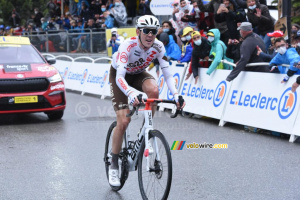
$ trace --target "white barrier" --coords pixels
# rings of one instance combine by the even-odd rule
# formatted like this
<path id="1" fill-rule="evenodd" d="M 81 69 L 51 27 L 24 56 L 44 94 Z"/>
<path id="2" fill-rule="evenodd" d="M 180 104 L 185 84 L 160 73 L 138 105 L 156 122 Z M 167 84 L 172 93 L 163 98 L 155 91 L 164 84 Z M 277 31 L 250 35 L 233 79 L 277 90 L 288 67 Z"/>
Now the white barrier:
<path id="1" fill-rule="evenodd" d="M 258 127 L 259 128 L 291 134 L 299 107 L 297 92 L 292 94 L 290 86 L 296 79 L 296 77 L 292 77 L 287 84 L 281 84 L 280 81 L 284 75 L 263 73 L 247 72 L 242 72 L 233 82 L 229 94 L 224 114 L 223 121 Z"/>
<path id="2" fill-rule="evenodd" d="M 293 142 L 297 136 L 300 136 L 300 113 L 299 96 L 298 92 L 292 93 L 290 88 L 292 84 L 296 80 L 296 76 L 290 78 L 289 82 L 284 84 L 280 83 L 284 75 L 253 72 L 241 72 L 237 78 L 231 82 L 224 81 L 230 72 L 227 70 L 216 70 L 209 77 L 206 73 L 207 69 L 203 68 L 199 69 L 199 79 L 196 85 L 194 78 L 190 77 L 186 82 L 184 79 L 187 72 L 188 74 L 187 65 L 178 68 L 178 64 L 172 63 L 173 72 L 179 88 L 179 94 L 183 96 L 186 102 L 186 106 L 183 111 L 219 119 L 222 127 L 226 122 L 230 122 L 290 134 L 291 136 L 290 141 Z M 64 78 L 66 89 L 70 89 L 93 94 L 104 96 L 110 96 L 109 85 L 108 79 L 109 75 L 110 64 L 100 64 L 91 59 L 92 63 L 80 62 L 74 62 L 82 57 L 74 60 L 70 58 L 71 61 L 65 61 L 57 60 L 56 66 L 60 73 Z M 159 98 L 170 99 L 172 98 L 168 91 L 167 86 L 160 71 L 160 77 L 158 78 L 154 69 L 149 72 L 157 79 L 160 93 Z M 163 108 L 173 108 L 166 105 L 159 105 Z M 111 58 L 100 58 L 109 60 Z M 68 56 L 59 56 L 63 58 Z"/>
<path id="3" fill-rule="evenodd" d="M 181 89 L 179 93 L 183 97 L 186 102 L 186 107 L 185 105 L 184 111 L 189 112 L 195 114 L 206 116 L 218 119 L 221 119 L 222 115 L 228 95 L 230 89 L 231 83 L 225 81 L 226 76 L 231 72 L 228 70 L 217 70 L 210 75 L 210 76 L 206 74 L 207 69 L 203 68 L 199 68 L 199 77 L 196 85 L 195 83 L 195 79 L 191 76 L 188 80 L 184 81 Z M 186 74 L 189 72 L 187 70 Z"/>

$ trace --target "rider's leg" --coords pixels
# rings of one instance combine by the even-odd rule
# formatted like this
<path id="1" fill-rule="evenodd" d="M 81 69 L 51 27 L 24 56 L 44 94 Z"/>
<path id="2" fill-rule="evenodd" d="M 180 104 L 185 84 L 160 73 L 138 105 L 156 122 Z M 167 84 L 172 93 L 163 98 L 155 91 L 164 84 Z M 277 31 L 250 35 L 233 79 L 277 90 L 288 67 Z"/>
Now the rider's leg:
<path id="1" fill-rule="evenodd" d="M 130 122 L 130 118 L 125 115 L 129 113 L 129 109 L 121 109 L 123 110 L 116 111 L 117 117 L 117 125 L 114 130 L 112 141 L 112 150 L 113 156 L 112 161 L 112 165 L 111 167 L 115 169 L 118 169 L 118 157 L 114 158 L 115 156 L 113 155 L 118 155 L 121 149 L 122 144 L 123 140 L 123 135 L 125 132 L 127 127 Z"/>
<path id="2" fill-rule="evenodd" d="M 144 80 L 142 87 L 143 91 L 147 94 L 148 98 L 157 98 L 159 97 L 159 93 L 158 86 L 155 80 L 153 79 L 148 79 Z M 154 114 L 156 110 L 157 106 L 156 103 L 150 106 L 152 106 L 152 114 L 154 117 Z"/>

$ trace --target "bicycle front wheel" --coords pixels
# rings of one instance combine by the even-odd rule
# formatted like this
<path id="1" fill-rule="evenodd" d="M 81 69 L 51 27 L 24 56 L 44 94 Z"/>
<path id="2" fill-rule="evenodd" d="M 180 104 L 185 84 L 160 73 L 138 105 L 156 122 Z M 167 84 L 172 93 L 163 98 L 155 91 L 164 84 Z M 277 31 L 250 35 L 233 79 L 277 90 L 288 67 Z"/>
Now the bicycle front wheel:
<path id="1" fill-rule="evenodd" d="M 153 137 L 153 143 L 152 145 L 153 149 L 153 153 L 149 155 L 149 171 L 147 171 L 147 162 L 146 158 L 144 154 L 145 146 L 145 142 L 143 142 L 139 156 L 138 163 L 138 178 L 140 191 L 143 199 L 145 200 L 156 199 L 154 200 L 160 199 L 164 200 L 168 198 L 169 192 L 171 187 L 172 175 L 172 160 L 171 155 L 170 148 L 165 138 L 162 133 L 157 130 L 153 130 L 149 132 L 149 140 Z M 154 140 L 156 142 L 156 146 L 155 144 Z"/>

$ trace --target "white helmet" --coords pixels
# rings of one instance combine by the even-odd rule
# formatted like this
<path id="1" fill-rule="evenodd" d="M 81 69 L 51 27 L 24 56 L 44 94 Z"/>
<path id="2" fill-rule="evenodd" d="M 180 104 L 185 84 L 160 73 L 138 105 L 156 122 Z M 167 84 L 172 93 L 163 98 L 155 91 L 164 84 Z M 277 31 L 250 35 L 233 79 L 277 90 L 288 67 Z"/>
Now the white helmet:
<path id="1" fill-rule="evenodd" d="M 158 29 L 160 26 L 160 24 L 157 18 L 151 15 L 145 15 L 143 16 L 142 16 L 138 18 L 136 27 L 139 28 L 153 28 Z"/>

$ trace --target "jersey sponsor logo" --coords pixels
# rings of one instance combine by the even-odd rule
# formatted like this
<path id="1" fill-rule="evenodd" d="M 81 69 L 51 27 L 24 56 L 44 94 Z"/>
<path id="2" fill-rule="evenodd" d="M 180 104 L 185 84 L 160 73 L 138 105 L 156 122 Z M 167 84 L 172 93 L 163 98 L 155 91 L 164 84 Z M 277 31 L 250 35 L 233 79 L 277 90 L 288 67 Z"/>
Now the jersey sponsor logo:
<path id="1" fill-rule="evenodd" d="M 280 98 L 274 97 L 265 96 L 264 94 L 260 93 L 256 95 L 250 94 L 244 94 L 244 91 L 233 90 L 230 99 L 230 104 L 236 106 L 240 106 L 247 107 L 250 109 L 256 109 L 270 111 L 274 111 L 277 109 L 278 116 L 283 120 L 289 118 L 293 113 L 295 109 L 297 102 L 297 93 L 295 93 L 291 92 L 291 87 L 284 91 Z"/>
<path id="2" fill-rule="evenodd" d="M 134 44 L 129 45 L 127 49 L 128 52 L 130 52 L 130 51 L 133 47 L 137 46 L 137 43 L 132 43 Z"/>
<path id="3" fill-rule="evenodd" d="M 128 55 L 124 52 L 122 52 L 120 56 L 120 61 L 123 63 L 127 63 L 128 61 Z"/>
<path id="4" fill-rule="evenodd" d="M 119 59 L 120 54 L 119 51 L 116 57 L 117 62 Z"/>
<path id="5" fill-rule="evenodd" d="M 126 85 L 123 81 L 122 78 L 119 78 L 118 81 L 123 89 L 126 90 L 128 89 Z"/>
<path id="6" fill-rule="evenodd" d="M 132 40 L 136 40 L 138 38 L 134 37 L 129 38 Z"/>

